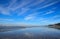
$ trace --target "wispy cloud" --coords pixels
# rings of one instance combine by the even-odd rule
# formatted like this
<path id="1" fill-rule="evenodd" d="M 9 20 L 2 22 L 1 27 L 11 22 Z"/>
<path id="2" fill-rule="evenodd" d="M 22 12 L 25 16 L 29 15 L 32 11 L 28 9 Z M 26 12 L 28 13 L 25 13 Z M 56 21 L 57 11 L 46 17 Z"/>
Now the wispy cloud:
<path id="1" fill-rule="evenodd" d="M 38 21 L 45 22 L 49 21 L 47 20 L 49 19 L 45 18 L 42 17 L 38 19 Z"/>
<path id="2" fill-rule="evenodd" d="M 26 14 L 27 11 L 31 9 L 28 8 L 21 8 L 21 12 L 18 13 L 18 15 L 21 15 Z"/>
<path id="3" fill-rule="evenodd" d="M 35 6 L 45 1 L 46 0 L 36 0 L 38 1 L 34 2 L 31 4 L 25 7 Z"/>
<path id="4" fill-rule="evenodd" d="M 49 14 L 53 14 L 55 12 L 56 8 L 56 7 L 53 8 L 47 11 L 43 12 L 41 13 L 43 13 L 42 16 L 49 15 Z"/>
<path id="5" fill-rule="evenodd" d="M 26 20 L 30 20 L 34 19 L 34 16 L 27 16 L 23 19 Z"/>
<path id="6" fill-rule="evenodd" d="M 45 8 L 53 5 L 59 2 L 60 1 L 56 1 L 52 2 L 52 0 L 48 1 L 47 1 L 41 4 L 40 7 L 38 7 L 34 9 L 33 8 L 33 12 L 37 11 L 39 8 L 39 10 Z"/>
<path id="7" fill-rule="evenodd" d="M 39 19 L 40 23 L 42 23 L 46 25 L 56 23 L 58 22 L 56 20 L 52 20 L 52 18 L 47 18 L 49 19 L 45 18 L 41 18 Z"/>
<path id="8" fill-rule="evenodd" d="M 49 11 L 44 14 L 42 15 L 46 15 L 54 13 L 56 11 Z"/>
<path id="9" fill-rule="evenodd" d="M 26 5 L 32 2 L 32 0 L 31 1 L 27 0 L 22 0 L 22 3 L 16 7 L 12 9 L 14 9 L 15 10 L 19 8 L 21 8 Z"/>
<path id="10" fill-rule="evenodd" d="M 42 7 L 39 7 L 42 9 L 53 5 L 59 2 L 60 1 L 57 1 L 53 2 Z"/>
<path id="11" fill-rule="evenodd" d="M 44 18 L 42 17 L 37 20 L 41 22 L 44 23 L 50 23 L 51 24 L 60 20 L 57 20 L 60 18 L 60 15 L 54 15 L 56 16 L 52 16 L 51 18 Z M 56 19 L 57 17 L 58 19 Z"/>
<path id="12" fill-rule="evenodd" d="M 0 21 L 14 21 L 14 19 L 10 19 L 4 18 L 0 18 Z"/>
<path id="13" fill-rule="evenodd" d="M 15 4 L 17 0 L 11 0 L 9 6 L 6 8 L 10 8 L 13 4 Z"/>
<path id="14" fill-rule="evenodd" d="M 32 16 L 28 16 L 23 19 L 25 20 L 31 20 L 35 18 Z"/>
<path id="15" fill-rule="evenodd" d="M 27 3 L 28 4 L 34 1 L 30 0 L 32 1 L 25 0 L 27 1 L 23 0 L 22 1 L 22 3 L 16 7 L 11 9 L 9 8 L 14 4 L 15 4 L 17 0 L 13 1 L 15 0 L 12 0 L 9 6 L 5 9 L 5 8 L 1 10 L 0 9 L 1 14 L 8 14 L 6 15 L 10 14 L 10 9 L 12 12 L 12 9 L 15 10 L 19 8 L 21 8 L 21 10 L 22 11 L 17 13 L 22 14 L 24 14 L 29 10 L 31 9 L 27 8 L 22 8 L 23 6 L 27 5 L 27 7 L 28 7 Z M 33 5 L 33 6 L 43 2 L 46 3 L 44 1 L 46 0 L 36 0 L 38 1 L 30 5 L 29 6 Z M 44 8 L 50 6 L 56 3 L 57 3 L 57 1 L 46 5 L 41 8 Z M 37 10 L 39 9 L 33 9 L 32 11 L 33 13 Z"/>
<path id="16" fill-rule="evenodd" d="M 9 15 L 10 15 L 10 10 L 6 8 L 0 7 L 0 14 Z"/>
<path id="17" fill-rule="evenodd" d="M 60 18 L 60 15 L 56 15 L 51 18 L 53 19 Z"/>
<path id="18" fill-rule="evenodd" d="M 27 15 L 24 19 L 27 20 L 32 20 L 36 18 L 36 16 L 40 13 L 35 12 L 35 13 Z"/>
<path id="19" fill-rule="evenodd" d="M 41 5 L 39 5 L 40 6 L 40 8 L 36 8 L 29 11 L 32 11 L 33 13 L 39 9 L 43 9 L 41 7 L 45 7 L 45 6 L 48 7 L 47 5 L 49 5 L 49 6 L 54 5 L 51 3 L 52 1 L 49 0 L 50 1 L 44 2 L 44 1 L 46 1 L 46 0 L 43 0 L 41 1 L 41 0 L 36 0 L 39 1 L 41 3 L 36 2 L 29 5 L 25 7 L 30 7 L 30 6 L 33 6 L 42 3 Z M 50 4 L 48 4 L 50 2 Z M 44 3 L 43 3 L 44 2 Z M 36 3 L 36 4 L 35 3 Z M 47 5 L 46 4 L 47 4 Z M 28 11 L 28 10 L 27 11 Z"/>

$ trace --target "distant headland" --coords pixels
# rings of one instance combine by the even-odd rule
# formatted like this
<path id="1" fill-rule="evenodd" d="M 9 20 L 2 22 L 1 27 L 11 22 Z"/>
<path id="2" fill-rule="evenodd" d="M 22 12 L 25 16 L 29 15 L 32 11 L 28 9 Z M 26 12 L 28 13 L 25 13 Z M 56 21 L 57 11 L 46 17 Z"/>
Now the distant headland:
<path id="1" fill-rule="evenodd" d="M 54 28 L 60 29 L 60 23 L 58 23 L 54 24 L 48 25 L 49 27 Z"/>

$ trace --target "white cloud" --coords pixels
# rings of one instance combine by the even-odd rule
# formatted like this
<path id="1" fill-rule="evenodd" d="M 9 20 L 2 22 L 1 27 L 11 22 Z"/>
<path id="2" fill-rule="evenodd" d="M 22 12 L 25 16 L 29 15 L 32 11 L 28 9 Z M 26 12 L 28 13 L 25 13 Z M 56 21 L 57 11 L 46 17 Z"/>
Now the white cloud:
<path id="1" fill-rule="evenodd" d="M 44 5 L 50 2 L 52 0 L 48 0 L 48 2 L 45 2 L 44 1 L 46 0 L 37 0 L 38 2 L 33 3 L 27 6 L 26 7 L 26 8 L 32 6 L 36 5 L 40 3 L 44 4 L 42 5 Z M 40 9 L 41 8 L 37 8 L 32 10 L 33 12 L 34 14 L 36 10 Z M 43 6 L 41 5 L 40 5 L 41 7 Z M 45 3 L 43 3 L 41 2 L 44 2 Z M 28 10 L 27 9 L 27 11 L 28 11 Z M 25 12 L 26 12 L 26 11 L 25 10 Z"/>
<path id="2" fill-rule="evenodd" d="M 7 10 L 2 10 L 1 13 L 5 15 L 10 15 L 10 12 Z"/>
<path id="3" fill-rule="evenodd" d="M 10 19 L 4 18 L 0 18 L 0 21 L 14 21 L 14 19 Z"/>
<path id="4" fill-rule="evenodd" d="M 36 17 L 32 16 L 27 16 L 23 19 L 26 20 L 32 20 Z"/>
<path id="5" fill-rule="evenodd" d="M 38 14 L 36 11 L 35 13 L 31 14 L 30 14 L 23 19 L 27 20 L 31 20 L 35 19 Z"/>
<path id="6" fill-rule="evenodd" d="M 60 17 L 60 15 L 56 15 L 51 18 L 54 19 Z"/>
<path id="7" fill-rule="evenodd" d="M 42 15 L 45 15 L 50 14 L 56 12 L 54 11 L 49 11 L 44 14 Z"/>
<path id="8" fill-rule="evenodd" d="M 10 10 L 7 8 L 0 7 L 0 14 L 9 15 L 10 15 Z"/>
<path id="9" fill-rule="evenodd" d="M 24 18 L 26 20 L 31 20 L 35 18 L 33 16 L 29 16 Z"/>
<path id="10" fill-rule="evenodd" d="M 38 19 L 38 21 L 45 22 L 49 21 L 47 20 L 49 19 L 45 18 L 42 17 Z"/>
<path id="11" fill-rule="evenodd" d="M 29 10 L 31 9 L 28 8 L 21 8 L 21 12 L 18 13 L 18 15 L 20 15 L 24 14 Z"/>
<path id="12" fill-rule="evenodd" d="M 52 23 L 52 19 L 50 18 L 45 18 L 41 17 L 37 19 L 37 23 L 38 22 L 45 24 L 49 24 Z M 54 21 L 53 20 L 53 22 L 54 22 Z"/>
<path id="13" fill-rule="evenodd" d="M 38 21 L 45 23 L 50 23 L 57 22 L 57 20 L 55 20 L 55 19 L 60 17 L 60 15 L 54 15 L 56 16 L 52 16 L 51 18 L 39 18 Z M 59 21 L 59 20 L 58 19 L 58 21 Z"/>
<path id="14" fill-rule="evenodd" d="M 53 8 L 47 11 L 43 12 L 42 16 L 43 16 L 54 13 L 56 8 L 57 7 Z"/>
<path id="15" fill-rule="evenodd" d="M 60 1 L 56 1 L 54 2 L 53 2 L 42 7 L 39 8 L 43 9 L 41 8 L 46 8 L 47 7 L 55 4 L 59 2 Z"/>
<path id="16" fill-rule="evenodd" d="M 17 0 L 11 0 L 11 1 L 8 7 L 6 8 L 10 8 L 13 4 L 15 4 Z"/>
<path id="17" fill-rule="evenodd" d="M 38 7 L 38 8 L 32 10 L 35 12 L 36 10 L 38 10 L 38 9 L 43 9 L 43 8 L 49 7 L 49 6 L 53 5 L 59 2 L 59 1 L 52 2 L 52 0 L 49 0 L 43 3 L 42 3 L 42 5 L 40 5 L 40 8 Z M 52 2 L 52 3 L 51 2 Z"/>
<path id="18" fill-rule="evenodd" d="M 26 7 L 30 7 L 30 6 L 39 4 L 39 7 L 36 8 L 36 9 L 33 9 L 33 12 L 35 12 L 36 10 L 38 10 L 38 9 L 42 9 L 42 7 L 44 7 L 47 4 L 53 1 L 52 0 L 48 0 L 46 1 L 46 0 L 41 0 L 39 1 L 40 3 L 38 3 L 36 2 L 36 4 L 35 3 L 31 4 L 32 5 L 26 6 Z M 38 1 L 38 0 L 37 0 Z M 42 4 L 41 4 L 42 3 Z M 43 6 L 44 5 L 44 6 Z"/>
<path id="19" fill-rule="evenodd" d="M 32 0 L 31 1 L 27 0 L 22 0 L 22 3 L 21 4 L 14 8 L 12 9 L 15 10 L 19 8 L 21 8 L 26 5 L 32 2 Z"/>
<path id="20" fill-rule="evenodd" d="M 37 0 L 37 1 L 25 7 L 35 6 L 45 1 L 46 0 Z"/>

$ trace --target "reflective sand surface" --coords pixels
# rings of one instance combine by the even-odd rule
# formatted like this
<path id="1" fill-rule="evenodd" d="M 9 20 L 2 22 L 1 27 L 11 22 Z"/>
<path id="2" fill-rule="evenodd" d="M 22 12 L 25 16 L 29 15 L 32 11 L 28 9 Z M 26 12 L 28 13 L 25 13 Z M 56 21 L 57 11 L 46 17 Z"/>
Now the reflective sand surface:
<path id="1" fill-rule="evenodd" d="M 20 29 L 9 31 L 4 32 L 0 32 L 0 39 L 60 39 L 60 30 L 52 28 L 44 27 L 34 27 L 32 28 L 28 28 Z"/>

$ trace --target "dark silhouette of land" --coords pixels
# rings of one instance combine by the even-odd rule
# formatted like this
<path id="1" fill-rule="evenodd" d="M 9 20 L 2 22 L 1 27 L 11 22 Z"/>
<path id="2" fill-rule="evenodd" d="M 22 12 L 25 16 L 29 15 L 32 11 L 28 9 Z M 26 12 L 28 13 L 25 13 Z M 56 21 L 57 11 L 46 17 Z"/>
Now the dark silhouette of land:
<path id="1" fill-rule="evenodd" d="M 60 23 L 56 23 L 58 24 L 55 24 L 47 25 L 52 28 L 60 29 Z"/>

